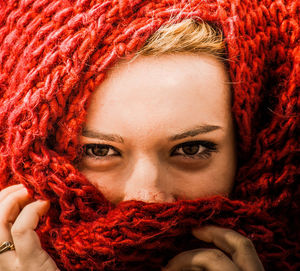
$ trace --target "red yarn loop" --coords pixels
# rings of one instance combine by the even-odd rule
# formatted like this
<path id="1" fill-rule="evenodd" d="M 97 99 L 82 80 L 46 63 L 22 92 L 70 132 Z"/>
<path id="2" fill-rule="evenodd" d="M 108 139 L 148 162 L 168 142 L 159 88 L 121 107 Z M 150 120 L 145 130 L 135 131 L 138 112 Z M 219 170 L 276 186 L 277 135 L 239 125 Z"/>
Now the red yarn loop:
<path id="1" fill-rule="evenodd" d="M 153 0 L 88 0 L 66 1 L 33 0 L 25 1 L 12 0 L 0 5 L 0 189 L 16 183 L 23 183 L 35 198 L 51 199 L 51 208 L 47 215 L 39 224 L 38 231 L 43 247 L 53 258 L 61 270 L 157 270 L 180 251 L 207 246 L 194 238 L 190 233 L 191 228 L 211 224 L 233 229 L 251 238 L 266 270 L 297 270 L 299 253 L 299 200 L 299 187 L 296 182 L 297 169 L 296 152 L 299 148 L 299 141 L 296 134 L 299 100 L 297 90 L 299 86 L 299 8 L 295 0 L 280 1 L 232 0 L 221 1 Z M 114 206 L 78 172 L 76 165 L 79 155 L 78 135 L 85 120 L 89 96 L 104 79 L 106 70 L 122 58 L 130 59 L 134 54 L 161 25 L 180 21 L 187 18 L 206 21 L 217 25 L 222 29 L 227 46 L 228 68 L 233 90 L 233 114 L 236 126 L 239 163 L 234 189 L 229 199 L 218 197 L 165 204 L 153 204 L 131 201 Z"/>

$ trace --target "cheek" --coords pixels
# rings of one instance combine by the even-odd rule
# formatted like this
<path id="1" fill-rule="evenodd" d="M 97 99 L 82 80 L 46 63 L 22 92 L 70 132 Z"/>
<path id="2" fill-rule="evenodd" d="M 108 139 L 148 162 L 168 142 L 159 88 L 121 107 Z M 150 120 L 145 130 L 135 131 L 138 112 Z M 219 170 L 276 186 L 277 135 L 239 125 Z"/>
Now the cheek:
<path id="1" fill-rule="evenodd" d="M 214 194 L 228 195 L 232 190 L 234 183 L 235 174 L 236 170 L 236 163 L 234 149 L 229 145 L 225 145 L 227 146 L 225 150 L 219 153 L 219 156 L 215 160 L 213 166 L 210 168 L 209 175 L 207 186 L 210 187 Z"/>
<path id="2" fill-rule="evenodd" d="M 176 187 L 175 190 L 176 197 L 180 199 L 196 199 L 215 195 L 219 195 L 228 196 L 232 189 L 234 183 L 235 169 L 235 163 L 234 159 L 229 158 L 219 153 L 217 157 L 213 160 L 211 162 L 206 168 L 202 168 L 197 171 L 186 172 L 182 171 L 179 173 L 174 171 L 172 178 Z"/>
<path id="3" fill-rule="evenodd" d="M 100 172 L 91 172 L 88 170 L 80 170 L 81 173 L 86 177 L 88 181 L 92 184 L 103 194 L 106 199 L 115 204 L 116 204 L 121 201 L 124 197 L 123 192 L 123 186 L 124 186 L 120 179 L 112 173 Z"/>
<path id="4" fill-rule="evenodd" d="M 210 172 L 200 173 L 196 175 L 186 174 L 185 179 L 188 181 L 183 182 L 177 181 L 177 184 L 176 191 L 177 198 L 182 199 L 196 199 L 216 195 L 220 195 L 227 196 L 231 192 L 233 181 L 232 179 L 229 179 L 221 173 L 221 174 L 212 171 Z"/>

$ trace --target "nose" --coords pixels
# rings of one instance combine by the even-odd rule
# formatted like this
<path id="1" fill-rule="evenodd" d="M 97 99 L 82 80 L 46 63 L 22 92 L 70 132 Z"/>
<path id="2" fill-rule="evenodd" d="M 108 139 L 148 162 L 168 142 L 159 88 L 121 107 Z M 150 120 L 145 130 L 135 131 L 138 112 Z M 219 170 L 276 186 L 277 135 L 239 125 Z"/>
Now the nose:
<path id="1" fill-rule="evenodd" d="M 140 201 L 156 203 L 163 202 L 173 202 L 176 200 L 172 194 L 172 188 L 168 183 L 168 179 L 165 173 L 160 164 L 156 159 L 152 158 L 140 158 L 135 162 L 130 171 L 130 175 L 126 182 L 124 194 L 124 200 L 136 200 Z"/>

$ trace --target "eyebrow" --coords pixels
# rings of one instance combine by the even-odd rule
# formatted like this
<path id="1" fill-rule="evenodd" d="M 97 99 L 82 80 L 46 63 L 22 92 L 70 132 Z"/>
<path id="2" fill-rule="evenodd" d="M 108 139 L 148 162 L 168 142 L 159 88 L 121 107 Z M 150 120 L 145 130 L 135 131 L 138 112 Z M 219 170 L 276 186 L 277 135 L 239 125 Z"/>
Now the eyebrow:
<path id="1" fill-rule="evenodd" d="M 178 134 L 176 134 L 168 138 L 168 141 L 173 141 L 181 139 L 188 137 L 192 137 L 197 135 L 199 134 L 203 134 L 211 132 L 220 129 L 222 129 L 222 127 L 213 125 L 201 125 L 203 126 L 198 126 L 190 130 L 188 130 Z M 115 134 L 107 134 L 96 131 L 89 130 L 85 128 L 84 128 L 82 132 L 82 135 L 86 137 L 93 138 L 98 138 L 96 139 L 111 141 L 119 143 L 124 143 L 124 139 L 119 135 Z"/>
<path id="2" fill-rule="evenodd" d="M 174 135 L 168 138 L 169 141 L 173 141 L 181 139 L 188 137 L 193 137 L 200 134 L 204 134 L 220 129 L 222 129 L 222 127 L 214 125 L 200 125 L 202 126 L 198 126 L 190 130 L 185 131 L 181 133 Z"/>
<path id="3" fill-rule="evenodd" d="M 96 131 L 92 131 L 85 128 L 84 128 L 82 132 L 82 134 L 83 136 L 91 138 L 95 138 L 103 140 L 111 141 L 119 143 L 124 143 L 124 139 L 120 136 L 115 134 L 107 134 Z"/>

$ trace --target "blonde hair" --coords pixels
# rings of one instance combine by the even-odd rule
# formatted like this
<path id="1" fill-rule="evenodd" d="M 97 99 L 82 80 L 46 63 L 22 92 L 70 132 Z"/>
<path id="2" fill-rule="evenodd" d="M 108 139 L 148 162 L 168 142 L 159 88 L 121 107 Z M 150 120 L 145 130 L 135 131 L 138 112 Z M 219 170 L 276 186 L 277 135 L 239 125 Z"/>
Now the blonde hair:
<path id="1" fill-rule="evenodd" d="M 225 44 L 221 30 L 213 27 L 206 22 L 198 21 L 191 19 L 187 19 L 175 24 L 164 25 L 160 28 L 150 37 L 146 43 L 136 54 L 136 56 L 148 56 L 152 55 L 156 56 L 166 54 L 185 52 L 196 53 L 207 53 L 215 56 L 218 58 L 224 59 L 225 51 Z"/>

